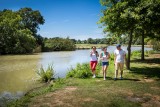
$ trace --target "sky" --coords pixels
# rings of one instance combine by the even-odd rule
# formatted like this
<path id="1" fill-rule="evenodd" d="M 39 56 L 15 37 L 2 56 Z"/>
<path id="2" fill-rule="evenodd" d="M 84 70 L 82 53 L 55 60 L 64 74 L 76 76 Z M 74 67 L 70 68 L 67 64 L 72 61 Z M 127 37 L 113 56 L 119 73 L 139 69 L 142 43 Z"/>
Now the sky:
<path id="1" fill-rule="evenodd" d="M 39 10 L 41 14 L 44 18 L 45 19 L 45 23 L 44 24 L 39 26 L 41 30 L 38 30 L 38 34 L 42 35 L 41 36 L 50 38 L 57 37 L 61 37 L 65 38 L 68 37 L 72 39 L 76 39 L 85 40 L 89 38 L 94 38 L 92 39 L 99 38 L 104 38 L 103 29 L 98 27 L 99 25 L 97 23 L 100 18 L 102 7 L 99 0 L 0 0 L 0 10 L 6 9 L 10 9 L 15 11 L 21 9 L 19 8 L 29 7 L 33 9 L 34 10 Z"/>

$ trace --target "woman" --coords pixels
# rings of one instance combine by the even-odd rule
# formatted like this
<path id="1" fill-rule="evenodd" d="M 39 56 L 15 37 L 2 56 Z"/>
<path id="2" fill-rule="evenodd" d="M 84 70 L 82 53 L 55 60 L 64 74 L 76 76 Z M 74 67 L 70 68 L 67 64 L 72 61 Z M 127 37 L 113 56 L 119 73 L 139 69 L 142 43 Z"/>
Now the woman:
<path id="1" fill-rule="evenodd" d="M 100 58 L 102 62 L 102 66 L 103 76 L 104 80 L 106 80 L 106 72 L 109 65 L 109 61 L 110 55 L 108 51 L 107 53 L 107 48 L 105 47 L 102 48 L 102 53 L 100 54 Z"/>
<path id="2" fill-rule="evenodd" d="M 96 47 L 94 46 L 93 45 L 92 50 L 90 53 L 91 60 L 90 61 L 90 66 L 92 71 L 93 77 L 91 78 L 95 78 L 96 76 L 96 72 L 95 72 L 97 64 L 97 62 L 99 55 L 97 51 L 96 52 Z"/>

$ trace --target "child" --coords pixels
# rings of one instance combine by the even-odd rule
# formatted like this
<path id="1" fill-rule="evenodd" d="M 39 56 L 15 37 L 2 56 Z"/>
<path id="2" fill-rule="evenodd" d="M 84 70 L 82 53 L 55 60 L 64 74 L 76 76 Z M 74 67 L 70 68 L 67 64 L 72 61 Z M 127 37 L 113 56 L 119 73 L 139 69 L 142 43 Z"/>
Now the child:
<path id="1" fill-rule="evenodd" d="M 103 76 L 104 80 L 106 80 L 106 72 L 109 65 L 109 61 L 110 55 L 108 51 L 107 53 L 107 48 L 105 47 L 102 48 L 102 53 L 100 54 L 100 58 L 102 62 L 102 66 Z"/>

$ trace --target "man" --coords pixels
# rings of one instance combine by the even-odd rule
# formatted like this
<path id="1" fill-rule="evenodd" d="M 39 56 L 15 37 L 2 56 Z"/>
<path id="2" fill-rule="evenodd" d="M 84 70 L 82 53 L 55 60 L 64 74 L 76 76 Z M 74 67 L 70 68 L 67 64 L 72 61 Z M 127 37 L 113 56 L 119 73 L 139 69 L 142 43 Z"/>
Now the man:
<path id="1" fill-rule="evenodd" d="M 126 55 L 125 51 L 121 49 L 121 45 L 119 44 L 117 45 L 116 46 L 117 49 L 114 51 L 114 58 L 115 72 L 115 76 L 114 80 L 117 80 L 118 71 L 120 68 L 121 73 L 120 71 L 120 77 L 121 81 L 123 78 L 122 74 L 123 75 L 124 59 L 125 60 L 126 59 Z"/>

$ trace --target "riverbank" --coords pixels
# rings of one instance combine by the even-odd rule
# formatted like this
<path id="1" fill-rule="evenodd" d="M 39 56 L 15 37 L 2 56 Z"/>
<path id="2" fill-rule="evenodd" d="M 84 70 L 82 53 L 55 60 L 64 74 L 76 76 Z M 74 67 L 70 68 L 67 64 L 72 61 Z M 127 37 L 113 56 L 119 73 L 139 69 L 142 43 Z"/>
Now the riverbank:
<path id="1" fill-rule="evenodd" d="M 92 46 L 96 46 L 98 48 L 96 49 L 101 49 L 103 47 L 109 46 L 106 44 L 76 44 L 76 49 L 91 49 Z M 149 48 L 153 48 L 152 47 L 151 45 L 145 45 L 145 47 Z M 141 47 L 141 45 L 132 45 L 132 47 Z M 123 45 L 126 46 L 128 45 Z M 115 43 L 115 45 L 116 45 L 116 44 Z M 114 45 L 113 44 L 113 46 L 114 46 Z"/>
<path id="2" fill-rule="evenodd" d="M 119 80 L 115 81 L 113 80 L 114 74 L 114 67 L 112 61 L 110 64 L 107 74 L 107 79 L 105 82 L 102 77 L 102 73 L 101 73 L 94 79 L 91 78 L 87 79 L 70 78 L 66 79 L 59 79 L 45 86 L 35 90 L 29 93 L 25 96 L 16 102 L 17 103 L 14 102 L 10 105 L 23 106 L 30 106 L 28 107 L 37 106 L 42 106 L 51 107 L 56 106 L 61 107 L 65 106 L 66 107 L 98 107 L 96 106 L 103 107 L 154 107 L 159 107 L 160 105 L 160 53 L 156 53 L 158 54 L 152 54 L 147 57 L 145 61 L 140 61 L 139 59 L 135 59 L 133 58 L 131 62 L 131 71 L 129 71 L 125 69 L 124 72 L 124 80 Z"/>

